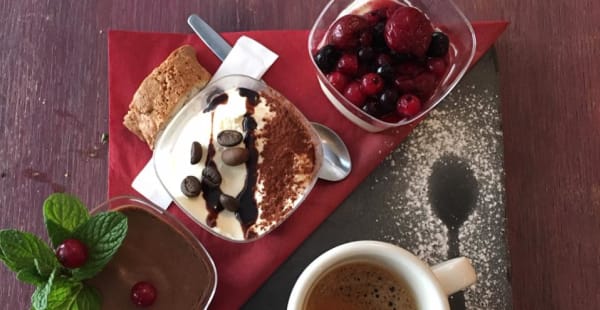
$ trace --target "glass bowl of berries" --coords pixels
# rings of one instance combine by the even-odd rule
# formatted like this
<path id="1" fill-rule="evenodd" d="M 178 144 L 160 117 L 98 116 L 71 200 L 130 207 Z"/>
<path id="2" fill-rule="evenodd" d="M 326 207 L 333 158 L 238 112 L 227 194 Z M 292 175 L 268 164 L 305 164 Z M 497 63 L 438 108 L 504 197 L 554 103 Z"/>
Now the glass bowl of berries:
<path id="1" fill-rule="evenodd" d="M 436 106 L 456 85 L 468 69 L 475 52 L 475 35 L 471 24 L 457 6 L 451 1 L 426 0 L 403 2 L 388 0 L 332 0 L 326 5 L 313 26 L 309 35 L 308 48 L 321 87 L 325 95 L 340 112 L 355 124 L 370 132 L 378 132 L 394 127 L 406 125 L 420 118 Z"/>

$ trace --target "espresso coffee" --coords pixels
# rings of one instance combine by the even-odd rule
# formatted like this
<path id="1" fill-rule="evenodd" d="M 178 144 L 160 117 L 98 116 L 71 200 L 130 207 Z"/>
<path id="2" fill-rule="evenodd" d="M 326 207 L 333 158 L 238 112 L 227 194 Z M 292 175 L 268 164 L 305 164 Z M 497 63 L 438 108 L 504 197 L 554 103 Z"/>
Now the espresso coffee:
<path id="1" fill-rule="evenodd" d="M 325 310 L 336 309 L 355 310 L 378 309 L 401 310 L 416 310 L 417 308 L 413 294 L 404 281 L 386 269 L 373 263 L 359 261 L 361 262 L 351 262 L 331 269 L 318 279 L 311 289 L 304 305 L 304 310 Z"/>

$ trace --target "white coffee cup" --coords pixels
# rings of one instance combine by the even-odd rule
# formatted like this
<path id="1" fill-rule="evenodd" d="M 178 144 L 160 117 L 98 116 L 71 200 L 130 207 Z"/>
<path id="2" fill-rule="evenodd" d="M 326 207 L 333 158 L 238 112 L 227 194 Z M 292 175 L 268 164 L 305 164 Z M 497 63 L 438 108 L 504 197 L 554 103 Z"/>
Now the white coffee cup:
<path id="1" fill-rule="evenodd" d="M 454 258 L 431 267 L 409 252 L 397 246 L 388 243 L 377 241 L 355 241 L 338 246 L 326 252 L 313 261 L 302 273 L 296 282 L 289 298 L 287 310 L 302 310 L 313 285 L 323 275 L 328 271 L 340 265 L 354 261 L 364 261 L 373 263 L 385 268 L 403 279 L 413 293 L 418 308 L 432 310 L 449 309 L 448 296 L 469 286 L 476 281 L 476 274 L 470 260 L 464 257 Z"/>

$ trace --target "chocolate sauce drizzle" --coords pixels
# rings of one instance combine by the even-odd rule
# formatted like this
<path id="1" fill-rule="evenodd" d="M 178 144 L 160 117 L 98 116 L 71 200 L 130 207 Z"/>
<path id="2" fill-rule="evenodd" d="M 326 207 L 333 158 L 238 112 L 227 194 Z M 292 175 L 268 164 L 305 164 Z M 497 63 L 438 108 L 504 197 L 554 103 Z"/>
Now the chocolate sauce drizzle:
<path id="1" fill-rule="evenodd" d="M 248 231 L 249 227 L 253 225 L 256 221 L 258 216 L 258 210 L 256 201 L 254 195 L 256 189 L 257 177 L 258 151 L 256 147 L 256 136 L 255 131 L 257 127 L 256 121 L 253 117 L 255 107 L 259 101 L 259 94 L 252 90 L 244 88 L 238 88 L 240 96 L 246 97 L 246 112 L 242 123 L 243 129 L 246 133 L 243 141 L 249 153 L 249 158 L 246 164 L 246 179 L 243 188 L 236 198 L 240 201 L 240 208 L 236 213 L 236 217 L 241 223 L 245 238 L 252 238 L 256 234 Z M 209 227 L 216 227 L 218 214 L 224 209 L 219 202 L 219 196 L 223 193 L 219 187 L 211 187 L 202 183 L 202 190 L 208 212 L 206 222 Z M 214 113 L 211 116 L 211 131 L 206 161 L 205 165 L 217 169 L 216 165 L 213 159 L 216 153 L 215 147 L 213 141 Z M 226 92 L 213 98 L 203 113 L 212 112 L 218 105 L 227 103 L 228 97 Z"/>
<path id="2" fill-rule="evenodd" d="M 203 113 L 205 113 L 213 111 L 218 105 L 222 104 L 226 104 L 228 100 L 228 96 L 225 92 L 211 99 L 208 105 L 203 111 Z M 212 140 L 212 135 L 211 138 Z"/>

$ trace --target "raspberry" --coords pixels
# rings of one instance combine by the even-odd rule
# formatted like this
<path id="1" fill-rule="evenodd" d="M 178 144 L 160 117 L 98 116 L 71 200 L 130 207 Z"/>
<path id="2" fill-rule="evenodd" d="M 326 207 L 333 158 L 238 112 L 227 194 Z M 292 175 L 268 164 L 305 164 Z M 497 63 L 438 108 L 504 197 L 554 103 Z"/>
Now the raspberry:
<path id="1" fill-rule="evenodd" d="M 348 77 L 342 73 L 338 71 L 335 71 L 327 75 L 327 78 L 334 88 L 341 92 L 343 92 L 347 85 L 349 81 Z"/>
<path id="2" fill-rule="evenodd" d="M 86 246 L 80 241 L 76 239 L 66 239 L 60 244 L 56 250 L 56 256 L 58 260 L 64 267 L 72 269 L 80 267 L 84 265 L 88 258 L 88 254 Z"/>
<path id="3" fill-rule="evenodd" d="M 355 15 L 345 15 L 337 20 L 332 26 L 329 33 L 329 43 L 341 49 L 347 49 L 357 47 L 359 43 L 359 38 L 362 33 L 368 26 L 368 22 L 362 17 Z"/>
<path id="4" fill-rule="evenodd" d="M 433 28 L 427 17 L 420 11 L 412 7 L 399 6 L 394 12 L 387 21 L 385 27 L 385 39 L 388 46 L 393 50 L 399 53 L 410 53 L 420 57 L 424 56 L 428 49 L 432 38 Z"/>
<path id="5" fill-rule="evenodd" d="M 414 116 L 420 112 L 421 108 L 421 102 L 419 98 L 413 95 L 409 94 L 405 94 L 398 100 L 397 107 L 397 113 L 401 116 L 410 117 Z"/>
<path id="6" fill-rule="evenodd" d="M 337 64 L 337 70 L 341 72 L 350 76 L 352 76 L 356 74 L 358 70 L 358 60 L 356 55 L 346 53 L 348 54 L 343 54 L 340 58 Z"/>
<path id="7" fill-rule="evenodd" d="M 361 92 L 368 96 L 378 94 L 383 88 L 384 86 L 384 81 L 382 77 L 375 73 L 366 73 L 361 79 Z"/>
<path id="8" fill-rule="evenodd" d="M 360 83 L 356 81 L 354 81 L 350 83 L 349 84 L 344 91 L 344 96 L 351 102 L 358 107 L 362 107 L 362 106 L 365 101 L 366 97 L 364 93 L 362 93 Z"/>

